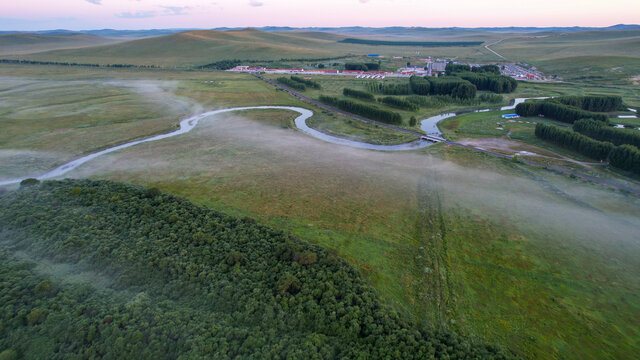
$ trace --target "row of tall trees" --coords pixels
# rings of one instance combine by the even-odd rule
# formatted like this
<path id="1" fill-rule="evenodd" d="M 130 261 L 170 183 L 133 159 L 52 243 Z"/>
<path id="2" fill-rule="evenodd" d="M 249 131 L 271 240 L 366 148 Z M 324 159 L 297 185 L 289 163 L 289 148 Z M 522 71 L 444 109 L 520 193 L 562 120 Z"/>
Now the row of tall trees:
<path id="1" fill-rule="evenodd" d="M 321 85 L 317 82 L 312 80 L 301 78 L 302 77 L 292 75 L 290 78 L 292 80 L 314 89 L 321 89 Z"/>
<path id="2" fill-rule="evenodd" d="M 421 326 L 387 308 L 374 291 L 352 266 L 321 248 L 300 241 L 288 234 L 257 224 L 254 220 L 231 217 L 155 190 L 132 185 L 105 181 L 67 180 L 33 184 L 0 197 L 0 228 L 7 234 L 0 249 L 0 349 L 3 357 L 34 358 L 177 359 L 277 359 L 506 359 L 495 347 L 472 343 L 463 337 L 425 325 Z M 36 262 L 45 259 L 71 270 L 74 281 L 66 281 L 64 270 L 49 278 L 46 273 L 36 271 Z M 91 273 L 84 283 L 76 273 Z M 23 255 L 18 260 L 12 255 L 18 251 Z"/>
<path id="3" fill-rule="evenodd" d="M 606 160 L 614 147 L 613 143 L 594 140 L 584 135 L 568 130 L 564 130 L 554 126 L 538 123 L 535 128 L 535 135 L 540 138 L 549 141 L 580 153 L 591 158 L 599 160 Z"/>
<path id="4" fill-rule="evenodd" d="M 369 101 L 375 101 L 375 99 L 374 95 L 368 92 L 349 88 L 344 88 L 343 91 L 343 95 L 350 97 L 356 98 Z"/>
<path id="5" fill-rule="evenodd" d="M 636 146 L 625 144 L 615 147 L 613 143 L 606 141 L 598 141 L 579 133 L 572 131 L 559 129 L 558 127 L 537 123 L 535 130 L 535 135 L 540 138 L 557 144 L 580 153 L 589 157 L 600 160 L 608 160 L 611 166 L 638 174 L 640 174 L 640 151 Z"/>
<path id="6" fill-rule="evenodd" d="M 108 68 L 141 68 L 145 69 L 149 68 L 151 69 L 159 67 L 155 65 L 144 65 L 122 64 L 104 64 L 88 63 L 66 62 L 47 61 L 29 60 L 0 59 L 0 63 L 9 64 L 19 64 L 42 65 L 53 65 L 70 66 Z"/>
<path id="7" fill-rule="evenodd" d="M 295 81 L 290 78 L 284 77 L 280 77 L 275 80 L 279 83 L 290 88 L 298 91 L 302 91 L 306 90 L 306 86 L 302 83 Z"/>
<path id="8" fill-rule="evenodd" d="M 412 76 L 409 81 L 411 90 L 414 94 L 421 95 L 431 95 L 431 84 L 429 80 L 425 78 L 416 76 Z"/>
<path id="9" fill-rule="evenodd" d="M 625 170 L 630 171 L 636 174 L 640 174 L 640 152 L 638 148 L 630 145 L 622 145 L 613 149 L 609 156 L 609 161 L 612 166 Z"/>
<path id="10" fill-rule="evenodd" d="M 386 105 L 405 110 L 410 111 L 416 111 L 420 108 L 418 105 L 402 98 L 390 96 L 386 96 L 378 99 L 378 101 Z"/>
<path id="11" fill-rule="evenodd" d="M 495 65 L 487 65 L 477 66 L 471 67 L 470 65 L 462 64 L 455 64 L 450 62 L 445 66 L 445 71 L 447 75 L 452 75 L 456 73 L 466 72 L 481 73 L 485 73 L 498 75 L 500 74 L 500 70 L 499 66 Z"/>
<path id="12" fill-rule="evenodd" d="M 636 130 L 618 129 L 607 126 L 601 122 L 590 119 L 582 119 L 577 121 L 573 125 L 573 130 L 597 140 L 610 142 L 616 145 L 621 145 L 628 144 L 640 148 L 640 132 Z"/>
<path id="13" fill-rule="evenodd" d="M 345 70 L 356 71 L 367 71 L 369 70 L 367 66 L 363 63 L 345 63 Z"/>
<path id="14" fill-rule="evenodd" d="M 470 82 L 475 85 L 477 89 L 491 91 L 495 93 L 510 93 L 516 90 L 518 84 L 516 80 L 510 77 L 501 75 L 496 75 L 492 73 L 483 73 L 463 72 L 454 74 L 457 76 Z"/>
<path id="15" fill-rule="evenodd" d="M 554 98 L 550 100 L 556 102 L 594 112 L 609 112 L 619 110 L 623 108 L 623 102 L 621 96 L 614 96 L 599 95 L 595 96 L 566 96 Z"/>
<path id="16" fill-rule="evenodd" d="M 529 101 L 517 105 L 515 110 L 518 115 L 528 117 L 542 115 L 549 118 L 568 123 L 573 123 L 578 120 L 585 118 L 591 118 L 602 122 L 606 124 L 610 121 L 607 115 L 588 111 L 549 100 L 543 100 L 541 101 Z"/>
<path id="17" fill-rule="evenodd" d="M 381 94 L 386 95 L 408 95 L 412 93 L 410 86 L 410 84 L 404 83 L 390 83 L 370 82 L 368 85 L 368 89 L 373 93 Z"/>
<path id="18" fill-rule="evenodd" d="M 365 117 L 374 120 L 390 124 L 402 124 L 402 117 L 398 113 L 381 109 L 371 105 L 362 104 L 348 99 L 340 99 L 336 97 L 321 95 L 320 97 L 320 101 L 328 105 L 336 107 L 344 111 Z"/>

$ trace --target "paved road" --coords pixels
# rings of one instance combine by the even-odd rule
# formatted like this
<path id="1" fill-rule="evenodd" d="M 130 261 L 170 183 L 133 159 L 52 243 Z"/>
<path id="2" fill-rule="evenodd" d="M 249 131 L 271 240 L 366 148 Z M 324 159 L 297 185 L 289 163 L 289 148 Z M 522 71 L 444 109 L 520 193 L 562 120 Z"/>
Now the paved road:
<path id="1" fill-rule="evenodd" d="M 489 51 L 501 58 L 506 60 L 506 58 L 489 47 L 491 46 L 499 43 L 505 40 L 506 39 L 501 39 L 497 41 L 487 45 L 485 45 L 485 48 Z"/>
<path id="2" fill-rule="evenodd" d="M 274 81 L 254 73 L 253 75 L 285 91 L 295 97 L 301 100 L 315 105 L 327 110 L 332 111 L 357 120 L 381 126 L 398 131 L 413 134 L 424 138 L 425 134 L 368 119 L 352 114 L 343 111 L 324 104 L 320 103 L 305 96 Z M 554 171 L 567 175 L 573 176 L 617 189 L 640 195 L 640 189 L 617 183 L 578 173 L 552 166 L 542 164 L 532 161 L 523 159 L 519 159 L 520 162 L 530 165 Z M 502 158 L 508 159 L 512 159 L 512 156 L 499 153 L 451 141 L 445 140 L 443 142 L 448 145 L 459 146 L 470 150 L 482 152 L 488 154 Z"/>

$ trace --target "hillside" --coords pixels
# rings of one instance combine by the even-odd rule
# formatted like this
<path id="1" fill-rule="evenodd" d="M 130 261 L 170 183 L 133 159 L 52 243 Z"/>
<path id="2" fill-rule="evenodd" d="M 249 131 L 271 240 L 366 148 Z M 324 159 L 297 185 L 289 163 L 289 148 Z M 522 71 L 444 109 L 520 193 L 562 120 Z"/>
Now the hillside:
<path id="1" fill-rule="evenodd" d="M 52 50 L 78 48 L 116 43 L 123 40 L 118 40 L 94 35 L 77 33 L 44 34 L 24 33 L 17 33 L 15 34 L 8 34 L 0 35 L 0 56 L 15 54 L 26 54 Z"/>
<path id="2" fill-rule="evenodd" d="M 204 30 L 190 31 L 164 36 L 137 40 L 111 45 L 96 47 L 89 50 L 81 49 L 53 51 L 30 55 L 28 59 L 37 60 L 72 61 L 76 62 L 105 64 L 112 63 L 121 63 L 141 65 L 180 66 L 202 65 L 220 60 L 231 59 L 248 59 L 277 60 L 283 58 L 322 58 L 342 55 L 346 53 L 330 48 L 335 42 L 336 35 L 310 33 L 274 33 L 264 32 L 253 29 L 225 31 Z"/>
<path id="3" fill-rule="evenodd" d="M 9 355 L 27 359 L 44 358 L 54 352 L 60 357 L 101 358 L 351 358 L 443 358 L 506 359 L 493 347 L 474 345 L 452 334 L 416 327 L 381 305 L 376 294 L 349 265 L 319 248 L 302 243 L 287 234 L 259 225 L 249 219 L 239 219 L 193 205 L 187 201 L 149 189 L 107 181 L 67 180 L 28 186 L 0 198 L 0 221 L 3 246 L 0 250 L 0 319 L 2 324 L 0 342 L 3 358 Z"/>

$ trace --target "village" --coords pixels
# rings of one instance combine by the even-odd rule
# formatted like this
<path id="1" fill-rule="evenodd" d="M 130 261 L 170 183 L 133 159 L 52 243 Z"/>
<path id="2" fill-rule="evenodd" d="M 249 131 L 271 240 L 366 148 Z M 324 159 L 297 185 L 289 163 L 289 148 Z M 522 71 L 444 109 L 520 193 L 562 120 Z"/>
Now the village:
<path id="1" fill-rule="evenodd" d="M 421 76 L 419 77 L 431 76 L 436 77 L 444 75 L 447 63 L 452 62 L 455 64 L 464 64 L 456 61 L 433 61 L 426 60 L 426 65 L 413 65 L 407 64 L 407 66 L 398 68 L 395 72 L 391 71 L 375 71 L 353 70 L 326 69 L 316 68 L 307 69 L 301 68 L 291 68 L 287 69 L 279 68 L 268 68 L 260 66 L 253 66 L 239 65 L 226 71 L 237 72 L 261 73 L 272 74 L 290 74 L 313 75 L 353 76 L 358 79 L 376 79 L 381 80 L 388 77 L 399 78 L 408 78 L 414 76 Z M 499 64 L 502 75 L 508 76 L 517 80 L 538 81 L 547 81 L 550 80 L 546 77 L 534 67 L 528 68 L 521 64 L 509 63 Z M 484 65 L 486 64 L 466 64 L 475 67 Z"/>

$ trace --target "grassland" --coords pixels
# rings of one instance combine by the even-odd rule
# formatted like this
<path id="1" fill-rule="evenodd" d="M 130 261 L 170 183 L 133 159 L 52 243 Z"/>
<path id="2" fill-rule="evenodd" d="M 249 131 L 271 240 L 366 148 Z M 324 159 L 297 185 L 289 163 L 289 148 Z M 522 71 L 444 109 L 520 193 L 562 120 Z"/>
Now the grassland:
<path id="1" fill-rule="evenodd" d="M 451 58 L 460 57 L 470 58 L 475 57 L 491 58 L 478 46 L 467 47 L 377 46 L 339 43 L 345 36 L 324 33 L 302 32 L 273 33 L 250 29 L 229 31 L 217 31 L 209 30 L 191 31 L 164 36 L 84 49 L 57 50 L 25 55 L 18 55 L 8 58 L 15 58 L 44 61 L 75 62 L 79 63 L 153 65 L 167 67 L 179 66 L 184 67 L 199 66 L 221 60 L 233 59 L 254 60 L 267 60 L 338 57 L 351 54 L 360 55 L 376 53 L 388 56 L 434 56 Z M 454 36 L 452 42 L 458 39 Z"/>
<path id="2" fill-rule="evenodd" d="M 551 33 L 509 38 L 491 47 L 511 61 L 523 61 L 537 66 L 545 73 L 550 75 L 555 74 L 559 75 L 568 81 L 587 82 L 603 84 L 632 84 L 632 78 L 640 74 L 640 31 L 595 32 L 563 33 Z"/>
<path id="3" fill-rule="evenodd" d="M 0 172 L 2 179 L 36 174 L 83 155 L 111 146 L 174 129 L 182 117 L 205 110 L 252 105 L 301 105 L 288 95 L 249 75 L 218 72 L 119 71 L 104 69 L 69 68 L 62 66 L 20 66 L 2 65 L 0 69 L 2 102 L 0 102 L 0 121 L 5 129 L 0 136 Z M 343 116 L 318 111 L 309 122 L 323 131 L 373 143 L 386 144 L 404 143 L 413 140 L 414 136 L 375 127 L 371 125 L 353 122 Z"/>
<path id="4" fill-rule="evenodd" d="M 277 109 L 230 114 L 205 120 L 195 132 L 113 153 L 81 167 L 69 176 L 117 179 L 155 186 L 207 206 L 240 216 L 249 216 L 332 250 L 360 269 L 388 305 L 421 321 L 503 346 L 526 358 L 573 359 L 604 359 L 633 358 L 640 350 L 640 308 L 639 295 L 640 248 L 637 239 L 639 199 L 626 194 L 510 161 L 442 144 L 413 152 L 391 153 L 358 150 L 324 143 L 291 129 L 295 114 Z M 166 95 L 206 109 L 250 105 L 306 105 L 248 75 L 208 72 L 149 71 L 1 65 L 0 75 L 48 89 L 51 82 L 104 84 L 114 80 L 157 83 L 172 82 Z M 623 83 L 603 86 L 568 83 L 555 84 L 522 84 L 513 96 L 550 96 L 564 94 L 608 93 L 621 95 L 630 106 L 640 106 L 639 90 Z M 24 92 L 1 105 L 9 115 L 15 113 L 20 99 L 26 112 L 48 105 L 31 130 L 25 129 L 22 137 L 56 132 L 55 124 L 42 121 L 72 110 L 51 107 L 38 92 Z M 402 138 L 314 110 L 318 114 L 309 123 L 325 131 L 375 141 L 392 143 Z M 444 131 L 455 138 L 507 136 L 495 131 L 498 112 L 456 118 L 457 123 L 445 123 Z M 343 87 L 365 87 L 354 78 L 318 78 L 327 94 L 340 94 Z M 106 90 L 117 90 L 137 101 L 130 106 L 145 113 L 156 108 L 126 86 L 94 90 L 100 100 Z M 532 147 L 531 124 L 510 122 L 511 138 Z M 73 106 L 83 108 L 93 100 L 83 97 L 88 85 L 77 90 L 55 90 L 81 100 Z M 77 154 L 108 144 L 95 133 L 94 142 L 69 150 Z M 20 149 L 37 152 L 48 144 L 41 135 Z M 466 49 L 457 56 L 491 57 L 483 49 Z M 160 130 L 176 124 L 175 118 L 154 120 Z M 187 64 L 182 57 L 169 54 L 167 64 Z M 423 109 L 419 117 L 452 109 Z M 69 119 L 62 129 L 89 122 Z M 108 117 L 122 120 L 128 115 L 112 110 Z M 132 132 L 123 128 L 118 141 L 131 138 Z M 14 121 L 7 131 L 21 131 L 22 124 Z M 118 59 L 119 53 L 107 53 L 99 59 Z M 21 146 L 9 138 L 4 150 Z M 198 61 L 216 59 L 204 51 Z M 90 119 L 102 105 L 86 110 Z M 549 152 L 561 151 L 551 148 L 540 149 Z"/>
<path id="5" fill-rule="evenodd" d="M 637 317 L 638 303 L 633 300 L 638 286 L 636 277 L 638 244 L 633 239 L 637 218 L 633 214 L 640 205 L 636 199 L 592 185 L 456 148 L 438 146 L 416 153 L 391 154 L 357 150 L 329 145 L 282 127 L 282 118 L 292 119 L 294 114 L 270 110 L 235 114 L 203 123 L 197 132 L 107 156 L 79 170 L 74 176 L 104 177 L 156 186 L 214 208 L 240 215 L 250 216 L 333 250 L 361 269 L 387 303 L 419 319 L 501 344 L 526 357 L 587 358 L 626 357 L 638 349 L 632 344 L 638 330 L 629 319 Z M 583 227 L 582 222 L 598 224 L 604 228 Z"/>
<path id="6" fill-rule="evenodd" d="M 92 35 L 75 33 L 71 34 L 53 34 L 49 35 L 37 34 L 20 34 L 10 34 L 0 35 L 0 56 L 9 55 L 21 55 L 39 52 L 61 49 L 78 48 L 110 44 L 124 41 Z"/>

